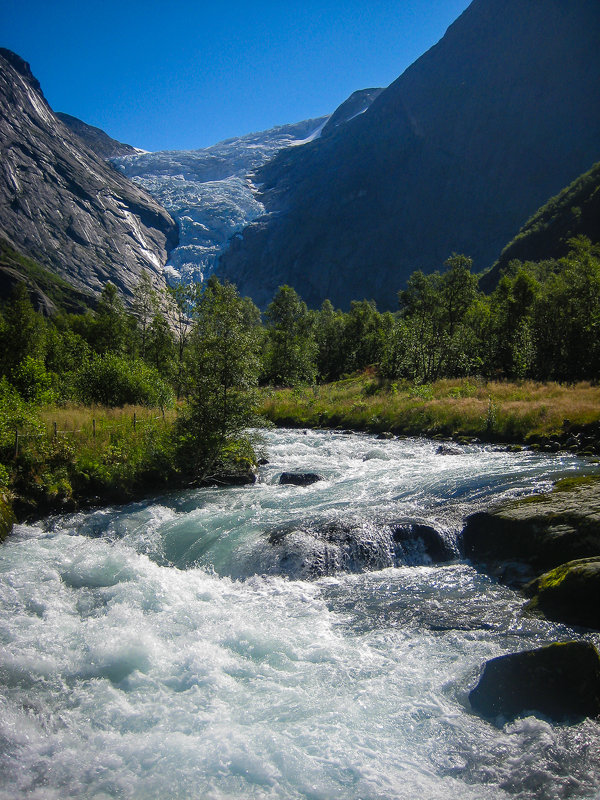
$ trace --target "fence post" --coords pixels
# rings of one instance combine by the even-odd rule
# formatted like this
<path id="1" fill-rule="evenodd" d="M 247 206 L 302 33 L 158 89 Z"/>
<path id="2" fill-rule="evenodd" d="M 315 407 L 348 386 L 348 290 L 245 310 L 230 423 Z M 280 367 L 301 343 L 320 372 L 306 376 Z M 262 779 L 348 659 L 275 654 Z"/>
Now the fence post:
<path id="1" fill-rule="evenodd" d="M 19 438 L 18 428 L 15 428 L 15 441 L 14 456 L 15 460 L 18 456 L 18 452 Z"/>
<path id="2" fill-rule="evenodd" d="M 96 436 L 96 422 L 95 417 L 92 421 L 93 433 L 93 437 L 95 440 Z"/>
<path id="3" fill-rule="evenodd" d="M 136 412 L 134 412 L 133 417 L 133 427 L 134 433 L 136 430 Z"/>
<path id="4" fill-rule="evenodd" d="M 53 431 L 54 439 L 58 438 L 57 437 L 57 425 L 56 420 L 53 424 Z"/>

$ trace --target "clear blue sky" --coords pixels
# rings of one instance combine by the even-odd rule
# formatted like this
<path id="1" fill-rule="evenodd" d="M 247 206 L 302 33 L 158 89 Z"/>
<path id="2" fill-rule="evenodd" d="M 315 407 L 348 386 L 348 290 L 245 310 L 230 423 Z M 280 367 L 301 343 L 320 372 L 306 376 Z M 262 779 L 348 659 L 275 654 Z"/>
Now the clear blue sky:
<path id="1" fill-rule="evenodd" d="M 369 0 L 279 2 L 230 0 L 223 3 L 145 0 L 0 0 L 0 45 L 15 51 L 29 62 L 53 110 L 67 112 L 107 131 L 112 137 L 148 150 L 202 148 L 222 139 L 330 113 L 355 89 L 387 85 L 442 36 L 449 24 L 469 5 L 470 0 Z"/>

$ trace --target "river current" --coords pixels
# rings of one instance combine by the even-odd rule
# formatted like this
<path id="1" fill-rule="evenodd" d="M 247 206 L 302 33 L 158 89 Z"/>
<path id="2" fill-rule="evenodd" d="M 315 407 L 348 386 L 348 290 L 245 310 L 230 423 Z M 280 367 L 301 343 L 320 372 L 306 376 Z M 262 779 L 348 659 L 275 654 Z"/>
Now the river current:
<path id="1" fill-rule="evenodd" d="M 586 638 L 599 644 L 598 636 L 524 615 L 522 598 L 458 558 L 436 566 L 419 540 L 393 544 L 392 526 L 412 522 L 434 526 L 453 549 L 465 516 L 500 499 L 544 490 L 558 477 L 596 468 L 577 456 L 503 452 L 473 444 L 451 454 L 437 453 L 438 443 L 422 439 L 379 441 L 370 436 L 279 430 L 265 433 L 266 464 L 255 486 L 187 491 L 130 505 L 50 518 L 35 525 L 20 525 L 0 549 L 0 799 L 131 798 L 142 800 L 253 798 L 329 800 L 483 800 L 494 798 L 600 798 L 600 722 L 589 720 L 559 726 L 535 715 L 509 722 L 484 720 L 470 711 L 468 696 L 486 659 L 561 639 Z M 307 487 L 278 485 L 282 471 L 317 471 L 324 479 Z"/>

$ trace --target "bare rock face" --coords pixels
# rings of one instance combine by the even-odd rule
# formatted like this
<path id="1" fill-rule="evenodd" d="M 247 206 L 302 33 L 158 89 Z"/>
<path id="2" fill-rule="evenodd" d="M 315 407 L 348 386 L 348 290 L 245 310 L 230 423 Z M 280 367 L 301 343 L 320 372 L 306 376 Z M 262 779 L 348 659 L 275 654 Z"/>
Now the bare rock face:
<path id="1" fill-rule="evenodd" d="M 143 270 L 147 271 L 156 285 L 165 285 L 162 268 L 178 239 L 177 228 L 170 216 L 148 195 L 110 167 L 62 124 L 47 103 L 27 63 L 10 51 L 0 48 L 0 236 L 17 251 L 31 258 L 80 289 L 98 292 L 109 279 L 127 296 L 131 296 Z"/>
<path id="2" fill-rule="evenodd" d="M 101 129 L 88 124 L 73 116 L 62 112 L 56 112 L 56 116 L 74 133 L 97 155 L 105 160 L 120 156 L 135 155 L 141 152 L 134 147 L 114 139 Z"/>

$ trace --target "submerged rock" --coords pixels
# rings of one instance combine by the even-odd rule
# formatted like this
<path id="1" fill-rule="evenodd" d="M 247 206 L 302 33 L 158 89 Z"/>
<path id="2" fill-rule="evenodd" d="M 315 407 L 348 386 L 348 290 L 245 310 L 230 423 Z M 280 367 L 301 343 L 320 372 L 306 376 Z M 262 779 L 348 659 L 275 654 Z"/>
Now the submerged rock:
<path id="1" fill-rule="evenodd" d="M 538 712 L 554 720 L 561 720 L 577 717 L 595 717 L 600 715 L 600 655 L 592 644 L 584 642 L 554 643 L 535 650 L 501 656 L 487 662 L 478 684 L 468 695 L 472 708 L 484 716 L 493 717 L 500 715 L 507 718 L 512 718 L 532 712 Z"/>
<path id="2" fill-rule="evenodd" d="M 281 573 L 292 577 L 313 578 L 344 572 L 355 572 L 373 571 L 400 565 L 420 565 L 446 562 L 456 557 L 451 547 L 445 542 L 442 534 L 429 526 L 410 522 L 394 524 L 358 521 L 316 521 L 294 522 L 267 531 L 269 544 L 275 548 L 278 555 L 278 567 Z"/>
<path id="3" fill-rule="evenodd" d="M 541 575 L 526 586 L 526 591 L 532 598 L 527 606 L 528 610 L 541 613 L 549 619 L 574 625 L 600 629 L 600 556 L 593 558 L 573 560 Z"/>
<path id="4" fill-rule="evenodd" d="M 301 473 L 285 472 L 280 475 L 279 483 L 282 485 L 291 485 L 306 486 L 324 479 L 321 476 L 315 473 Z"/>
<path id="5" fill-rule="evenodd" d="M 464 451 L 459 447 L 448 444 L 442 444 L 437 448 L 436 453 L 442 455 L 462 455 Z"/>
<path id="6" fill-rule="evenodd" d="M 433 563 L 443 563 L 453 560 L 456 556 L 452 548 L 444 538 L 442 534 L 431 526 L 417 523 L 401 523 L 391 527 L 394 542 L 405 546 L 409 543 L 421 542 L 424 550 L 431 559 Z"/>

